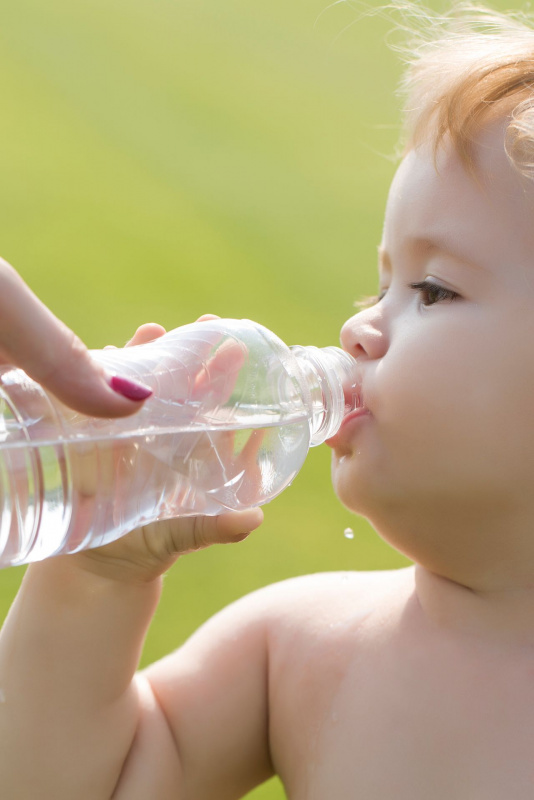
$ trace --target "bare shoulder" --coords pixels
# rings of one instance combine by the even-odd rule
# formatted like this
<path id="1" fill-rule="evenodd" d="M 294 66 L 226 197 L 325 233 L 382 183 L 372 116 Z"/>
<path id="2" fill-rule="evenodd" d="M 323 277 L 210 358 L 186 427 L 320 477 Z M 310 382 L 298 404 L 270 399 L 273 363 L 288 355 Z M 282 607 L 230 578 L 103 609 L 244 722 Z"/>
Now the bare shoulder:
<path id="1" fill-rule="evenodd" d="M 311 624 L 316 634 L 321 624 L 339 623 L 362 618 L 412 591 L 414 583 L 413 567 L 403 569 L 382 571 L 348 571 L 319 573 L 292 578 L 266 587 L 242 599 L 240 603 L 252 603 L 272 632 L 279 626 L 290 626 L 295 634 L 295 627 L 303 626 L 303 632 Z"/>
<path id="2" fill-rule="evenodd" d="M 262 615 L 266 624 L 268 651 L 270 741 L 272 762 L 287 788 L 290 797 L 303 782 L 308 763 L 313 762 L 317 736 L 332 705 L 333 699 L 349 673 L 354 663 L 366 659 L 370 640 L 380 633 L 386 618 L 402 608 L 413 589 L 413 568 L 403 570 L 360 572 L 337 572 L 314 574 L 285 581 L 262 590 Z"/>
<path id="3" fill-rule="evenodd" d="M 206 622 L 182 647 L 142 672 L 150 695 L 138 737 L 138 755 L 131 763 L 153 762 L 159 778 L 165 774 L 170 786 L 182 786 L 186 796 L 227 798 L 241 796 L 276 771 L 289 786 L 308 759 L 311 739 L 331 698 L 358 646 L 358 633 L 369 614 L 388 605 L 388 599 L 410 580 L 407 571 L 323 573 L 295 578 L 262 588 L 236 601 Z M 177 744 L 178 757 L 169 756 L 164 774 L 158 754 L 169 737 Z M 133 770 L 130 783 L 124 780 L 124 797 L 148 796 L 138 787 L 132 794 L 131 783 L 139 780 Z M 230 787 L 226 795 L 220 788 L 226 784 Z M 159 718 L 159 736 L 153 732 Z"/>
<path id="4" fill-rule="evenodd" d="M 240 601 L 249 604 L 249 608 L 262 622 L 267 639 L 271 668 L 276 664 L 277 658 L 284 661 L 290 658 L 295 665 L 305 652 L 310 656 L 310 649 L 329 648 L 335 641 L 338 647 L 356 647 L 360 632 L 382 625 L 385 617 L 390 617 L 400 609 L 413 592 L 414 584 L 413 566 L 405 569 L 382 571 L 352 571 L 320 573 L 296 577 L 264 588 Z M 323 665 L 328 661 L 328 654 L 320 660 Z M 251 608 L 257 604 L 255 612 Z"/>

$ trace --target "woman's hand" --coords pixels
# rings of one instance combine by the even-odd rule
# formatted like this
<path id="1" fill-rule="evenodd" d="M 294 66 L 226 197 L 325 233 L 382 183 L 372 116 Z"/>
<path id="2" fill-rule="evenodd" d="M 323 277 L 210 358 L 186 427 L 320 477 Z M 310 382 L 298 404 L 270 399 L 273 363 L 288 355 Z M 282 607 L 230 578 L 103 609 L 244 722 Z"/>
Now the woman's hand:
<path id="1" fill-rule="evenodd" d="M 101 417 L 113 417 L 126 416 L 134 413 L 140 408 L 140 402 L 153 394 L 149 389 L 120 378 L 107 376 L 102 368 L 92 360 L 87 349 L 80 339 L 39 300 L 13 268 L 4 260 L 0 258 L 0 364 L 11 365 L 21 368 L 33 379 L 48 390 L 67 406 L 86 415 Z"/>

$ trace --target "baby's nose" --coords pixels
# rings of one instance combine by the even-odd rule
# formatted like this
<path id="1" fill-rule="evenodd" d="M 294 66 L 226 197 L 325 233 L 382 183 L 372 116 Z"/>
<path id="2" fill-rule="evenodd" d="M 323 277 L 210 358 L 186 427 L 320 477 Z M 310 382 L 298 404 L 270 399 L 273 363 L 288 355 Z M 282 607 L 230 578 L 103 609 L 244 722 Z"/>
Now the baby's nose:
<path id="1" fill-rule="evenodd" d="M 353 316 L 342 326 L 340 337 L 341 345 L 349 354 L 356 358 L 364 356 L 370 359 L 377 359 L 382 357 L 387 349 L 387 342 L 385 333 L 376 315 L 372 314 L 373 309 L 368 309 Z"/>

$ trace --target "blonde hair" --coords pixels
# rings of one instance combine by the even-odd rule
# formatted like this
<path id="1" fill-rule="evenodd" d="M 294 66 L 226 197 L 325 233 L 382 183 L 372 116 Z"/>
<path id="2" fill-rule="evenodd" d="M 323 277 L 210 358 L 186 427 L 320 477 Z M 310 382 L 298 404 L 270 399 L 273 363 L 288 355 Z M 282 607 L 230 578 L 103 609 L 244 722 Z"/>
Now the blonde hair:
<path id="1" fill-rule="evenodd" d="M 455 5 L 448 13 L 441 15 L 411 4 L 394 6 L 402 18 L 400 28 L 409 32 L 409 41 L 401 48 L 407 67 L 401 87 L 404 96 L 405 136 L 407 148 L 418 146 L 424 141 L 430 141 L 436 153 L 446 135 L 469 168 L 473 167 L 472 144 L 481 127 L 492 120 L 499 118 L 506 120 L 505 149 L 512 164 L 523 174 L 534 179 L 534 29 L 532 21 L 524 14 L 516 13 L 504 15 L 481 7 L 461 3 Z"/>

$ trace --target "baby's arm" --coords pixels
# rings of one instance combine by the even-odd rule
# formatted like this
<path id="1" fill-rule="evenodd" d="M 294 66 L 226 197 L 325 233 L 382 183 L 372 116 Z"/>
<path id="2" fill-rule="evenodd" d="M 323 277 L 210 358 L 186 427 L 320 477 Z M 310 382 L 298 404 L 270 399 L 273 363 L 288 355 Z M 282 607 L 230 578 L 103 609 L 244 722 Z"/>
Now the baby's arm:
<path id="1" fill-rule="evenodd" d="M 151 551 L 145 562 L 140 557 L 143 533 L 137 530 L 124 539 L 94 551 L 59 557 L 29 567 L 0 637 L 0 778 L 3 796 L 26 800 L 116 800 L 237 798 L 272 773 L 267 740 L 266 642 L 263 621 L 248 610 L 248 603 L 240 603 L 213 620 L 172 658 L 172 676 L 164 660 L 140 674 L 135 674 L 145 634 L 160 597 L 162 572 L 176 557 L 176 553 L 163 558 Z M 257 511 L 207 521 L 217 530 L 210 541 L 236 541 L 261 521 Z M 172 521 L 174 547 L 178 541 L 186 552 L 193 522 L 189 519 Z"/>

